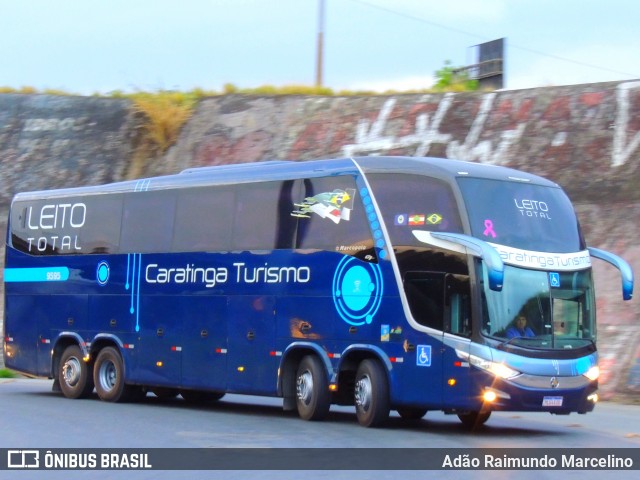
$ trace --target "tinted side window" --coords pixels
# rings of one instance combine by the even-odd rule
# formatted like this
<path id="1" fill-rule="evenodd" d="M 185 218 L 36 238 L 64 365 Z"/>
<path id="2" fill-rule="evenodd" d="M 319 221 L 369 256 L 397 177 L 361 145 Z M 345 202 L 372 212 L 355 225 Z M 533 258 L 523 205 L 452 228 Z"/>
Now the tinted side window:
<path id="1" fill-rule="evenodd" d="M 79 233 L 80 243 L 82 247 L 82 253 L 89 254 L 106 253 L 117 253 L 119 249 L 123 203 L 123 194 L 117 194 L 113 195 L 97 195 L 83 198 L 87 207 L 87 214 L 85 224 Z"/>
<path id="2" fill-rule="evenodd" d="M 179 191 L 178 194 L 172 251 L 177 252 L 200 251 L 223 251 L 231 249 L 231 239 L 234 211 L 235 194 L 233 188 L 228 186 L 219 186 L 190 189 Z"/>
<path id="3" fill-rule="evenodd" d="M 99 205 L 81 197 L 57 197 L 31 201 L 17 202 L 12 205 L 11 216 L 11 240 L 14 248 L 33 255 L 50 255 L 90 253 L 91 245 L 84 243 L 83 235 L 95 222 L 99 214 Z"/>
<path id="4" fill-rule="evenodd" d="M 465 275 L 458 275 L 449 274 L 445 275 L 446 289 L 445 303 L 447 312 L 447 322 L 445 330 L 451 333 L 462 336 L 467 337 L 471 336 L 471 304 L 470 283 L 469 276 Z"/>
<path id="5" fill-rule="evenodd" d="M 417 322 L 421 324 L 435 329 L 442 330 L 444 317 L 444 300 L 445 274 L 440 272 L 407 272 L 404 281 L 405 290 L 412 315 Z"/>
<path id="6" fill-rule="evenodd" d="M 30 231 L 27 225 L 27 221 L 29 204 L 25 202 L 21 203 L 16 203 L 12 204 L 10 217 L 11 241 L 13 248 L 26 253 L 36 254 L 38 251 L 32 251 L 33 237 L 37 235 L 38 231 Z"/>
<path id="7" fill-rule="evenodd" d="M 176 200 L 176 192 L 171 190 L 160 190 L 154 191 L 127 193 L 124 197 L 124 209 L 122 219 L 122 230 L 120 246 L 122 252 L 139 253 L 166 252 L 170 250 L 173 233 L 173 228 Z"/>
<path id="8" fill-rule="evenodd" d="M 463 229 L 457 205 L 450 186 L 441 180 L 425 176 L 402 174 L 369 174 L 368 179 L 394 245 L 421 245 L 412 233 L 412 229 L 463 233 Z"/>
<path id="9" fill-rule="evenodd" d="M 264 250 L 292 248 L 297 224 L 297 218 L 291 216 L 294 191 L 298 188 L 299 182 L 289 181 L 273 182 L 240 184 L 236 186 L 236 202 L 233 221 L 233 250 Z"/>
<path id="10" fill-rule="evenodd" d="M 300 199 L 295 203 L 292 215 L 298 217 L 299 223 L 296 246 L 298 248 L 324 249 L 353 255 L 373 249 L 373 240 L 371 235 L 366 212 L 358 193 L 354 178 L 350 176 L 338 176 L 306 179 Z"/>

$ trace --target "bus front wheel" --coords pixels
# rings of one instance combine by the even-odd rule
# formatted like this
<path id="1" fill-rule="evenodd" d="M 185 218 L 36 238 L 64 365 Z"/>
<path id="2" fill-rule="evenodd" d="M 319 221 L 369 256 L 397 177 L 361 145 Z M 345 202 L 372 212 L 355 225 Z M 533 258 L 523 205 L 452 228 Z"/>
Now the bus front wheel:
<path id="1" fill-rule="evenodd" d="M 83 398 L 88 396 L 93 390 L 94 386 L 91 369 L 91 365 L 83 360 L 84 356 L 79 346 L 75 345 L 70 345 L 63 352 L 58 370 L 58 380 L 61 390 L 65 397 L 72 399 Z"/>
<path id="2" fill-rule="evenodd" d="M 96 359 L 94 369 L 94 381 L 97 394 L 101 400 L 112 402 L 119 402 L 128 400 L 131 390 L 124 382 L 124 366 L 122 358 L 119 352 L 114 347 L 106 347 L 101 350 Z"/>
<path id="3" fill-rule="evenodd" d="M 486 412 L 470 411 L 472 412 L 460 413 L 459 412 L 458 417 L 465 427 L 472 430 L 483 425 L 489 418 L 491 414 L 491 411 Z"/>
<path id="4" fill-rule="evenodd" d="M 314 355 L 308 355 L 303 357 L 298 367 L 296 375 L 296 403 L 299 416 L 305 420 L 321 420 L 325 418 L 328 413 L 330 408 L 331 398 L 328 386 L 328 382 L 324 367 L 320 359 Z"/>
<path id="5" fill-rule="evenodd" d="M 386 373 L 378 361 L 367 359 L 361 362 L 357 370 L 354 392 L 354 398 L 356 409 L 356 415 L 359 423 L 365 427 L 378 427 L 387 420 L 390 412 L 389 390 Z"/>

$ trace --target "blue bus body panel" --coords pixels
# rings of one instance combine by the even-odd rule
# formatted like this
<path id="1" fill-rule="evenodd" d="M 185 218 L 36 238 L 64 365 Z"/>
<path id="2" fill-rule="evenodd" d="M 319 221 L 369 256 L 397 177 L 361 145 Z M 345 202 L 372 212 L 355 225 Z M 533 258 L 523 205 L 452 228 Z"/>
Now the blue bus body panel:
<path id="1" fill-rule="evenodd" d="M 50 376 L 50 351 L 58 335 L 73 327 L 89 344 L 106 332 L 120 339 L 129 381 L 139 384 L 271 395 L 276 395 L 279 354 L 295 341 L 311 341 L 332 356 L 332 368 L 337 372 L 341 356 L 355 344 L 366 350 L 380 352 L 381 361 L 390 363 L 389 379 L 392 404 L 424 406 L 430 408 L 480 408 L 479 394 L 489 382 L 487 375 L 461 362 L 457 352 L 470 349 L 468 340 L 443 342 L 442 334 L 418 332 L 406 322 L 390 261 L 372 265 L 354 260 L 341 267 L 342 254 L 327 252 L 298 254 L 275 251 L 258 254 L 246 252 L 190 255 L 161 254 L 75 257 L 71 256 L 48 259 L 52 273 L 68 268 L 67 280 L 27 281 L 28 269 L 7 283 L 7 327 L 11 332 L 14 356 L 6 358 L 7 367 L 37 375 Z M 493 351 L 494 359 L 531 374 L 548 375 L 574 375 L 583 373 L 596 361 L 592 358 L 567 361 L 544 361 Z M 376 280 L 380 289 L 361 299 L 350 300 L 334 291 L 351 269 L 364 276 L 360 269 L 369 269 L 369 278 Z M 265 264 L 292 267 L 303 273 L 304 291 L 294 282 L 257 282 L 254 269 Z M 512 400 L 504 405 L 505 409 L 539 409 L 542 393 L 503 383 L 506 391 L 512 392 Z M 187 265 L 197 265 L 217 271 L 207 283 L 170 280 L 161 273 Z M 25 254 L 10 251 L 12 269 L 31 268 Z M 567 397 L 566 408 L 582 403 L 583 391 L 555 391 Z M 102 262 L 109 262 L 109 278 L 102 286 L 97 273 Z M 32 322 L 14 322 L 13 318 L 23 318 L 27 310 Z M 455 386 L 446 385 L 449 378 L 457 380 Z"/>
<path id="2" fill-rule="evenodd" d="M 346 364 L 353 371 L 352 359 L 376 356 L 387 369 L 391 405 L 464 411 L 482 408 L 482 394 L 487 387 L 499 388 L 511 398 L 498 400 L 495 408 L 509 410 L 554 410 L 542 407 L 545 396 L 563 396 L 563 410 L 585 411 L 585 399 L 593 388 L 563 388 L 562 378 L 557 391 L 524 387 L 509 380 L 501 380 L 469 364 L 470 354 L 507 365 L 527 375 L 545 377 L 577 377 L 596 364 L 596 354 L 573 360 L 534 359 L 515 355 L 419 325 L 410 316 L 404 292 L 372 194 L 360 172 L 415 171 L 417 165 L 438 178 L 451 178 L 459 167 L 457 162 L 399 159 L 393 164 L 381 158 L 311 162 L 273 162 L 269 166 L 245 165 L 187 170 L 181 174 L 96 187 L 19 194 L 14 201 L 120 192 L 140 192 L 185 187 L 291 180 L 347 175 L 354 176 L 370 228 L 371 254 L 362 258 L 332 249 L 284 249 L 220 252 L 99 254 L 31 256 L 12 248 L 10 233 L 7 239 L 5 281 L 5 362 L 7 367 L 35 375 L 52 376 L 52 352 L 60 338 L 72 331 L 93 351 L 108 339 L 115 342 L 124 360 L 127 382 L 140 385 L 278 396 L 278 382 L 283 359 L 295 344 L 319 353 L 333 382 Z M 497 170 L 465 163 L 465 169 L 491 176 Z M 534 176 L 525 176 L 533 182 L 552 184 Z"/>

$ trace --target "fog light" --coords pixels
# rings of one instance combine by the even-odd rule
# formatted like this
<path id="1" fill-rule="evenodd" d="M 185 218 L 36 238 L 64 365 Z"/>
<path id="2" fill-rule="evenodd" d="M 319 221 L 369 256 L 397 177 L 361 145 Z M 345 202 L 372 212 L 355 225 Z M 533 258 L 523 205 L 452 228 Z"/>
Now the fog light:
<path id="1" fill-rule="evenodd" d="M 486 402 L 490 403 L 494 402 L 497 398 L 497 396 L 495 392 L 491 390 L 488 390 L 484 392 L 483 397 L 483 401 Z"/>
<path id="2" fill-rule="evenodd" d="M 597 393 L 593 393 L 587 397 L 587 400 L 590 401 L 595 404 L 596 403 L 598 402 L 599 398 L 598 394 Z"/>

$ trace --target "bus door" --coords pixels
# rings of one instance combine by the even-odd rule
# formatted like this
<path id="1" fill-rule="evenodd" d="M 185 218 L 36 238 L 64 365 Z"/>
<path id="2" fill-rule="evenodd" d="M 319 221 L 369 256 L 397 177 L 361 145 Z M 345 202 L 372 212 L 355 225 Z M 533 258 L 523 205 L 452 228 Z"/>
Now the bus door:
<path id="1" fill-rule="evenodd" d="M 429 404 L 435 406 L 450 406 L 452 402 L 461 402 L 467 397 L 469 378 L 468 362 L 464 355 L 469 353 L 471 327 L 469 276 L 457 275 L 441 272 L 407 272 L 405 276 L 405 289 L 413 318 L 420 324 L 431 328 L 440 333 L 423 336 L 424 341 L 418 341 L 416 347 L 416 376 L 411 385 L 421 385 L 421 397 Z M 457 352 L 463 354 L 462 359 Z"/>
<path id="2" fill-rule="evenodd" d="M 253 393 L 274 394 L 277 390 L 277 371 L 280 358 L 275 353 L 275 332 L 276 328 L 275 315 L 276 302 L 274 296 L 262 295 L 240 295 L 229 297 L 228 306 L 228 352 L 227 357 L 228 391 L 239 391 L 243 393 Z"/>
<path id="3" fill-rule="evenodd" d="M 470 391 L 470 381 L 468 357 L 470 348 L 471 324 L 471 311 L 470 284 L 468 275 L 445 274 L 445 285 L 444 299 L 444 329 L 445 333 L 443 355 L 443 386 L 445 407 L 463 406 L 467 404 Z"/>
<path id="4" fill-rule="evenodd" d="M 404 286 L 412 316 L 420 325 L 431 328 L 431 333 L 420 333 L 408 351 L 415 350 L 415 367 L 407 373 L 413 377 L 404 383 L 412 386 L 404 392 L 403 396 L 409 403 L 428 404 L 430 408 L 441 408 L 443 400 L 443 375 L 445 347 L 443 341 L 445 273 L 441 272 L 409 271 L 405 273 Z"/>

